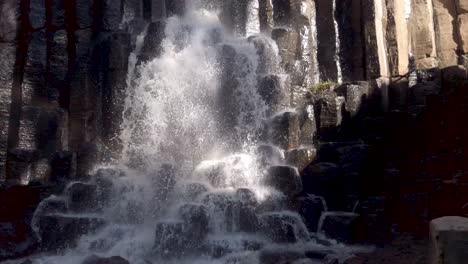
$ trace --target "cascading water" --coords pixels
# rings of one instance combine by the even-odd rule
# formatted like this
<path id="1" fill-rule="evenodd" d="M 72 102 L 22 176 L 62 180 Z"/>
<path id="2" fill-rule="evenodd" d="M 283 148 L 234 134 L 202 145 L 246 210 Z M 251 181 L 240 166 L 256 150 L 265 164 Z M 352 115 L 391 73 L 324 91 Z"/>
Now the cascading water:
<path id="1" fill-rule="evenodd" d="M 172 17 L 167 20 L 162 56 L 136 67 L 138 74 L 132 74 L 137 56 L 132 53 L 121 138 L 123 149 L 118 165 L 97 167 L 90 182 L 71 182 L 61 197 L 52 197 L 44 201 L 36 212 L 32 223 L 39 239 L 48 240 L 44 249 L 55 251 L 59 248 L 61 253 L 56 255 L 45 254 L 33 259 L 39 263 L 81 263 L 88 255 L 121 256 L 133 263 L 257 263 L 260 248 L 292 247 L 282 243 L 295 243 L 294 249 L 324 247 L 315 243 L 298 214 L 289 211 L 288 194 L 284 194 L 265 184 L 268 166 L 280 163 L 283 155 L 279 149 L 261 144 L 265 121 L 270 117 L 272 106 L 260 95 L 257 84 L 259 77 L 277 73 L 277 49 L 271 40 L 262 36 L 247 39 L 226 33 L 215 12 L 190 6 L 183 17 Z M 51 220 L 59 218 L 61 232 L 66 231 L 68 236 L 81 235 L 75 242 L 62 244 L 53 231 L 44 228 Z M 137 41 L 136 54 L 143 40 L 140 36 Z M 84 235 L 81 228 L 93 230 Z M 287 170 L 297 177 L 297 170 Z"/>

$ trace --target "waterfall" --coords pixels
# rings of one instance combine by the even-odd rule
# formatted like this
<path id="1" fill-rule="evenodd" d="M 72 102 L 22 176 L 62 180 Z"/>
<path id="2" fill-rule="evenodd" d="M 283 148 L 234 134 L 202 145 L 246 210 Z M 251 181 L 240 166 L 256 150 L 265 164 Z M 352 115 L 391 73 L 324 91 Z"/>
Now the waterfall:
<path id="1" fill-rule="evenodd" d="M 291 248 L 283 243 L 294 244 L 294 250 L 308 250 L 318 246 L 298 213 L 293 212 L 291 202 L 302 187 L 297 169 L 284 165 L 284 153 L 276 147 L 265 144 L 265 124 L 276 117 L 278 106 L 271 103 L 282 100 L 266 100 L 259 90 L 259 79 L 278 80 L 278 49 L 272 40 L 264 36 L 246 38 L 232 35 L 222 25 L 215 10 L 205 10 L 192 3 L 183 16 L 169 17 L 166 22 L 160 56 L 139 65 L 137 59 L 147 31 L 137 36 L 135 50 L 130 54 L 127 81 L 127 88 L 120 139 L 123 147 L 120 160 L 115 164 L 96 166 L 89 182 L 70 182 L 62 195 L 44 200 L 33 217 L 33 228 L 46 249 L 61 250 L 57 255 L 36 257 L 37 263 L 59 263 L 80 264 L 88 256 L 95 254 L 106 257 L 121 256 L 133 263 L 258 263 L 258 252 L 264 249 Z M 74 242 L 62 243 L 60 239 L 73 236 L 79 234 Z M 56 221 L 61 228 L 50 228 L 50 221 Z M 288 177 L 286 182 L 278 181 L 271 177 Z"/>

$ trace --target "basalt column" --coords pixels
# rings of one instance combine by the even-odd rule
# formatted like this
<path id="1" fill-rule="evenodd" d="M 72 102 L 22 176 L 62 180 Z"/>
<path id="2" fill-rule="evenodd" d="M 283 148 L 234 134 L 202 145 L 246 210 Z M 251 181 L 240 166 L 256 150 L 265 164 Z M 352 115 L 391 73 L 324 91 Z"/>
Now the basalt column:
<path id="1" fill-rule="evenodd" d="M 409 57 L 409 45 L 408 26 L 406 18 L 406 13 L 405 0 L 387 0 L 386 6 L 387 10 L 387 18 L 388 20 L 386 32 L 386 39 L 388 50 L 388 55 L 389 71 L 391 76 L 401 76 L 408 73 Z"/>
<path id="2" fill-rule="evenodd" d="M 432 0 L 411 0 L 411 14 L 409 22 L 409 29 L 411 37 L 411 45 L 416 67 L 418 69 L 428 69 L 437 67 L 437 59 L 436 61 L 437 54 L 435 42 L 435 37 L 433 15 Z"/>
<path id="3" fill-rule="evenodd" d="M 12 93 L 13 85 L 18 83 L 15 73 L 15 65 L 16 67 L 16 72 L 19 72 L 19 66 L 15 62 L 17 50 L 16 47 L 16 43 L 18 43 L 18 32 L 20 24 L 19 15 L 20 17 L 20 8 L 19 1 L 13 0 L 9 0 L 0 2 L 0 182 L 6 178 L 6 165 L 8 142 L 8 137 L 10 113 L 12 98 Z"/>
<path id="4" fill-rule="evenodd" d="M 363 40 L 364 42 L 362 19 L 361 0 L 336 0 L 336 6 L 335 15 L 338 27 L 340 43 L 339 52 L 339 56 L 341 67 L 343 81 L 348 81 L 365 80 L 365 70 L 364 51 Z"/>
<path id="5" fill-rule="evenodd" d="M 337 57 L 336 32 L 335 22 L 334 18 L 335 14 L 334 9 L 334 1 L 328 0 L 316 0 L 317 30 L 318 47 L 317 58 L 319 66 L 320 76 L 321 81 L 338 81 L 338 70 L 336 61 Z"/>
<path id="6" fill-rule="evenodd" d="M 459 43 L 461 42 L 458 28 L 457 11 L 455 0 L 433 0 L 434 14 L 434 20 L 435 38 L 437 53 L 440 63 L 439 67 L 445 67 L 459 64 L 458 63 L 458 56 L 457 52 L 460 50 Z"/>

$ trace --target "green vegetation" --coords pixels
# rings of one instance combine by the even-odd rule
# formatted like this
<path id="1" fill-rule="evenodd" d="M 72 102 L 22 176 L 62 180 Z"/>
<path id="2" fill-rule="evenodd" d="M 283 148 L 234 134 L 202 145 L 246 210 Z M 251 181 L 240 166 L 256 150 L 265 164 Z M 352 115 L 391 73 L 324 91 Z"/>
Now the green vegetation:
<path id="1" fill-rule="evenodd" d="M 311 88 L 311 92 L 316 94 L 320 94 L 330 89 L 330 87 L 338 85 L 336 84 L 338 83 L 328 80 L 327 81 L 323 81 L 313 85 Z"/>

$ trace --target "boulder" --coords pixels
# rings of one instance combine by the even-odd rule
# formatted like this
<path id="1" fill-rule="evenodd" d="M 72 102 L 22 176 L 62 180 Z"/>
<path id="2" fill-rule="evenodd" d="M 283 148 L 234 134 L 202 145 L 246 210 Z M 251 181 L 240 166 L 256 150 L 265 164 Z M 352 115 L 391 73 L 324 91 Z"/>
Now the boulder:
<path id="1" fill-rule="evenodd" d="M 362 241 L 363 236 L 365 232 L 365 225 L 362 219 L 359 214 L 347 212 L 327 212 L 322 215 L 321 221 L 318 232 L 322 232 L 324 234 L 328 237 L 344 243 L 356 243 Z"/>
<path id="2" fill-rule="evenodd" d="M 306 227 L 302 221 L 301 217 L 297 214 L 289 212 L 273 212 L 271 213 L 264 213 L 259 216 L 259 222 L 260 232 L 271 240 L 275 243 L 287 243 L 306 242 L 310 240 L 310 236 L 308 232 Z"/>
<path id="3" fill-rule="evenodd" d="M 271 166 L 268 170 L 265 179 L 265 183 L 266 185 L 274 188 L 288 196 L 293 196 L 301 192 L 303 187 L 298 171 L 296 168 L 289 166 Z"/>
<path id="4" fill-rule="evenodd" d="M 27 221 L 21 220 L 23 221 L 6 222 L 0 221 L 0 262 L 10 259 L 10 260 L 27 256 L 34 252 L 37 247 L 37 239 Z"/>
<path id="5" fill-rule="evenodd" d="M 91 255 L 83 260 L 82 264 L 130 264 L 130 262 L 123 258 L 119 256 L 114 256 L 106 258 L 107 257 L 100 257 L 96 255 Z"/>
<path id="6" fill-rule="evenodd" d="M 301 148 L 289 150 L 286 154 L 287 159 L 286 157 L 287 164 L 295 167 L 301 172 L 315 160 L 317 153 L 316 149 L 312 147 L 301 147 Z"/>
<path id="7" fill-rule="evenodd" d="M 41 239 L 41 246 L 44 250 L 51 251 L 61 251 L 76 246 L 76 243 L 81 236 L 91 233 L 96 231 L 105 225 L 105 221 L 101 218 L 81 216 L 71 216 L 60 214 L 55 215 L 53 214 L 40 216 L 38 221 L 39 235 Z"/>
<path id="8" fill-rule="evenodd" d="M 432 220 L 430 224 L 430 242 L 431 250 L 430 263 L 451 264 L 460 264 L 465 263 L 468 256 L 468 251 L 466 250 L 468 246 L 468 218 L 456 216 L 448 216 Z"/>
<path id="9" fill-rule="evenodd" d="M 307 195 L 306 197 L 302 197 L 298 199 L 299 205 L 299 213 L 302 217 L 307 228 L 311 232 L 317 232 L 319 221 L 323 212 L 327 211 L 326 203 L 324 198 L 319 196 L 313 195 Z"/>

